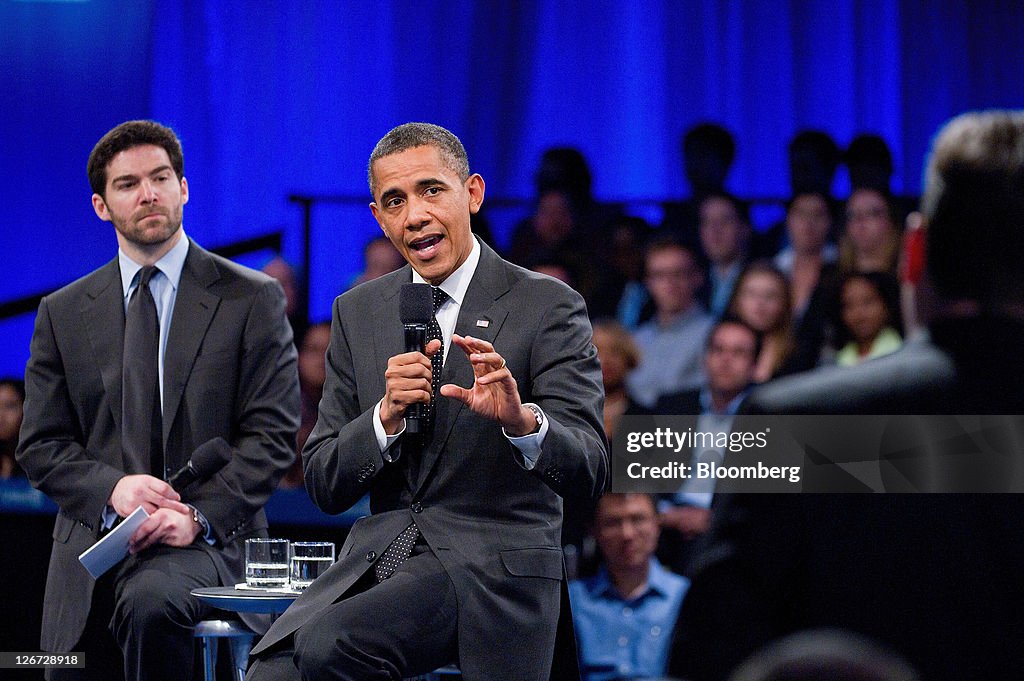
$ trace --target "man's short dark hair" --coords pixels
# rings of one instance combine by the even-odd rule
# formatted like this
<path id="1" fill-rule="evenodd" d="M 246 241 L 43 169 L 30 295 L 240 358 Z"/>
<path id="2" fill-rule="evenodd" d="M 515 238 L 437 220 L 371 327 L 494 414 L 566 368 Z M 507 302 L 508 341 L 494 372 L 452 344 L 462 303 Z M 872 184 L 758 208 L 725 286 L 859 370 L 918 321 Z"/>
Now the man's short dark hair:
<path id="1" fill-rule="evenodd" d="M 749 204 L 727 191 L 712 191 L 701 197 L 700 204 L 701 208 L 709 199 L 716 198 L 722 200 L 730 204 L 733 208 L 740 222 L 749 227 L 751 224 Z"/>
<path id="2" fill-rule="evenodd" d="M 984 303 L 1020 302 L 1024 296 L 1024 142 L 1024 111 L 991 111 L 961 115 L 945 125 L 935 139 L 926 168 L 922 209 L 927 225 L 927 262 L 932 281 L 942 295 L 952 298 L 968 298 Z"/>
<path id="3" fill-rule="evenodd" d="M 681 145 L 684 156 L 695 152 L 699 149 L 704 151 L 711 150 L 726 162 L 727 167 L 734 161 L 736 150 L 735 141 L 731 133 L 721 125 L 709 122 L 705 122 L 696 125 L 687 130 L 683 136 Z"/>
<path id="4" fill-rule="evenodd" d="M 118 153 L 141 145 L 152 145 L 162 147 L 167 153 L 174 171 L 179 181 L 183 178 L 183 154 L 180 141 L 172 129 L 150 120 L 135 120 L 122 123 L 105 134 L 97 143 L 90 154 L 87 165 L 87 172 L 92 192 L 104 197 L 107 178 L 107 166 Z"/>
<path id="5" fill-rule="evenodd" d="M 375 189 L 374 184 L 373 165 L 376 160 L 414 148 L 424 146 L 432 146 L 438 149 L 443 163 L 464 182 L 470 177 L 468 157 L 465 148 L 457 136 L 443 127 L 434 124 L 418 122 L 410 122 L 391 129 L 375 146 L 370 156 L 367 171 L 368 183 L 373 196 Z"/>
<path id="6" fill-rule="evenodd" d="M 705 352 L 709 351 L 714 338 L 720 328 L 727 325 L 737 326 L 747 330 L 752 336 L 754 340 L 753 356 L 755 363 L 760 355 L 763 347 L 763 334 L 735 315 L 730 314 L 726 314 L 715 322 L 710 329 L 705 340 Z"/>

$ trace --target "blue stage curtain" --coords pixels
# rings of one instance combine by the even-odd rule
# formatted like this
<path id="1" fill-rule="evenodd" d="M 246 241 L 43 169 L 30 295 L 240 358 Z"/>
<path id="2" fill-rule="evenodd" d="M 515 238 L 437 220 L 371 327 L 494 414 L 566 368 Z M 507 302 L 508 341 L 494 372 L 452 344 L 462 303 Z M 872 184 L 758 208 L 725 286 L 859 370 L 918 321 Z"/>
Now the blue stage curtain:
<path id="1" fill-rule="evenodd" d="M 186 231 L 208 246 L 284 229 L 287 256 L 297 261 L 301 254 L 300 210 L 285 197 L 292 192 L 366 197 L 352 206 L 321 206 L 314 213 L 311 316 L 326 317 L 331 300 L 360 269 L 362 245 L 378 230 L 367 208 L 365 162 L 375 141 L 391 126 L 410 120 L 435 121 L 460 134 L 492 197 L 530 197 L 534 170 L 545 147 L 577 145 L 590 160 L 597 197 L 629 201 L 686 196 L 679 154 L 680 133 L 703 119 L 719 121 L 735 133 L 739 152 L 729 187 L 743 196 L 784 196 L 788 187 L 785 144 L 801 128 L 823 128 L 843 146 L 858 132 L 878 132 L 891 144 L 896 163 L 895 190 L 916 194 L 928 142 L 940 122 L 968 108 L 1024 106 L 1024 4 L 1011 0 L 936 2 L 920 0 L 579 1 L 479 2 L 444 0 L 357 2 L 266 0 L 159 2 L 0 2 L 0 165 L 7 195 L 0 238 L 5 263 L 0 302 L 65 283 L 113 256 L 113 231 L 92 215 L 84 170 L 87 152 L 103 132 L 127 117 L 151 117 L 173 126 L 182 137 L 192 198 L 185 214 Z M 20 373 L 28 351 L 27 324 L 0 321 L 0 374 Z"/>

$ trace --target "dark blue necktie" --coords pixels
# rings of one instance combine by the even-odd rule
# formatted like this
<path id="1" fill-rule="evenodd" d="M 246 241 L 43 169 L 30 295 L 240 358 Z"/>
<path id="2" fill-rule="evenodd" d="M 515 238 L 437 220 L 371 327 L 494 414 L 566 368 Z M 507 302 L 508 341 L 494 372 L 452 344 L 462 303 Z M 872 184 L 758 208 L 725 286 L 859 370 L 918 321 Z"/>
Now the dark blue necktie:
<path id="1" fill-rule="evenodd" d="M 132 295 L 127 308 L 123 350 L 122 403 L 122 446 L 124 461 L 129 473 L 148 473 L 163 479 L 162 424 L 158 369 L 159 339 L 159 322 L 155 302 L 149 287 L 149 281 L 159 271 L 153 266 L 146 266 L 140 271 L 139 282 Z"/>

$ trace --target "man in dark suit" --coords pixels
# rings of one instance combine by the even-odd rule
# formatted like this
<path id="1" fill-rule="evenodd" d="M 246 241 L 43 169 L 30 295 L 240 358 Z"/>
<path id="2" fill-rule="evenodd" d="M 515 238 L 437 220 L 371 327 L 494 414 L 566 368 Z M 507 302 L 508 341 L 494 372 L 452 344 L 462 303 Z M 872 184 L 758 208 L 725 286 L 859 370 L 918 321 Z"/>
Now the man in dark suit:
<path id="1" fill-rule="evenodd" d="M 335 565 L 308 588 L 255 648 L 250 679 L 400 679 L 458 660 L 464 679 L 540 680 L 578 676 L 560 545 L 563 494 L 597 497 L 605 485 L 607 457 L 602 428 L 601 374 L 582 297 L 560 282 L 507 263 L 471 235 L 470 215 L 478 210 L 484 197 L 484 179 L 470 172 L 463 144 L 451 132 L 431 124 L 411 123 L 392 129 L 375 147 L 368 166 L 373 215 L 410 265 L 350 291 L 335 300 L 325 388 L 318 421 L 303 451 L 307 491 L 321 509 L 336 514 L 369 492 L 373 514 L 354 525 Z M 422 352 L 404 352 L 398 292 L 408 282 L 427 282 L 445 293 L 435 315 L 443 340 L 431 340 Z M 415 403 L 432 403 L 431 433 L 418 439 L 405 430 L 404 410 Z M 441 394 L 432 401 L 432 357 L 444 353 Z M 402 555 L 395 556 L 401 535 L 409 540 Z"/>
<path id="2" fill-rule="evenodd" d="M 802 628 L 837 627 L 872 637 L 907 657 L 930 681 L 1019 678 L 1024 661 L 1019 641 L 1024 640 L 1024 502 L 1019 495 L 897 494 L 734 495 L 719 507 L 711 559 L 696 575 L 681 618 L 672 671 L 697 681 L 725 678 L 742 659 L 767 642 Z M 928 275 L 940 300 L 929 325 L 929 341 L 907 344 L 899 352 L 852 369 L 837 369 L 778 380 L 754 392 L 749 401 L 751 411 L 784 414 L 1024 414 L 1024 267 L 1024 113 L 993 112 L 960 116 L 945 126 L 936 139 L 927 168 L 922 208 L 927 240 Z M 1019 467 L 1019 447 L 998 458 Z M 1006 476 L 998 471 L 975 471 L 996 482 Z"/>
<path id="3" fill-rule="evenodd" d="M 190 679 L 193 665 L 192 627 L 209 609 L 189 594 L 196 587 L 235 584 L 243 574 L 243 548 L 246 537 L 266 535 L 265 501 L 292 460 L 299 409 L 296 358 L 282 290 L 272 279 L 206 252 L 183 234 L 182 209 L 189 197 L 180 144 L 172 130 L 150 121 L 131 121 L 115 127 L 96 144 L 88 163 L 94 210 L 101 219 L 114 223 L 119 247 L 118 257 L 98 270 L 44 298 L 39 307 L 26 375 L 25 419 L 17 458 L 34 484 L 59 505 L 43 613 L 42 648 L 49 652 L 85 651 L 85 670 L 51 670 L 50 678 L 116 679 L 123 663 L 126 679 Z M 130 539 L 130 555 L 95 581 L 77 559 L 79 554 L 140 505 L 150 514 Z M 177 492 L 164 480 L 198 452 L 218 450 L 228 461 L 216 474 Z M 135 320 L 148 318 L 150 342 L 141 342 Z M 138 388 L 146 376 L 149 390 Z"/>
<path id="4" fill-rule="evenodd" d="M 687 425 L 695 431 L 706 433 L 730 433 L 734 419 L 751 389 L 757 359 L 762 343 L 761 335 L 738 318 L 726 317 L 715 323 L 709 334 L 704 354 L 704 367 L 707 383 L 699 389 L 666 395 L 659 399 L 654 414 L 693 416 Z M 692 564 L 705 547 L 707 531 L 711 523 L 715 483 L 714 479 L 692 479 L 686 481 L 675 493 L 665 494 L 658 504 L 659 520 L 663 530 L 658 550 L 659 559 L 677 573 L 690 576 Z M 723 449 L 715 447 L 694 447 L 691 460 L 694 469 L 699 462 L 723 463 L 725 456 Z"/>

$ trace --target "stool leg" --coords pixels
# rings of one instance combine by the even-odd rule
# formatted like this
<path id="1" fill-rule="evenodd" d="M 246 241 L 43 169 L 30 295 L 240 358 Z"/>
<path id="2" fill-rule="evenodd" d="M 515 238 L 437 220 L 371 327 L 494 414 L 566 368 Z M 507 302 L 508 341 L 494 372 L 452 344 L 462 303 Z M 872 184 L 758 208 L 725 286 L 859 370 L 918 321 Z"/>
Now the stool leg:
<path id="1" fill-rule="evenodd" d="M 216 681 L 215 677 L 215 673 L 217 658 L 217 653 L 218 639 L 205 636 L 201 638 L 201 642 L 204 664 L 204 675 L 205 681 Z"/>
<path id="2" fill-rule="evenodd" d="M 244 681 L 249 655 L 252 646 L 253 636 L 236 636 L 229 639 L 232 662 L 232 667 L 236 671 L 237 681 Z"/>

